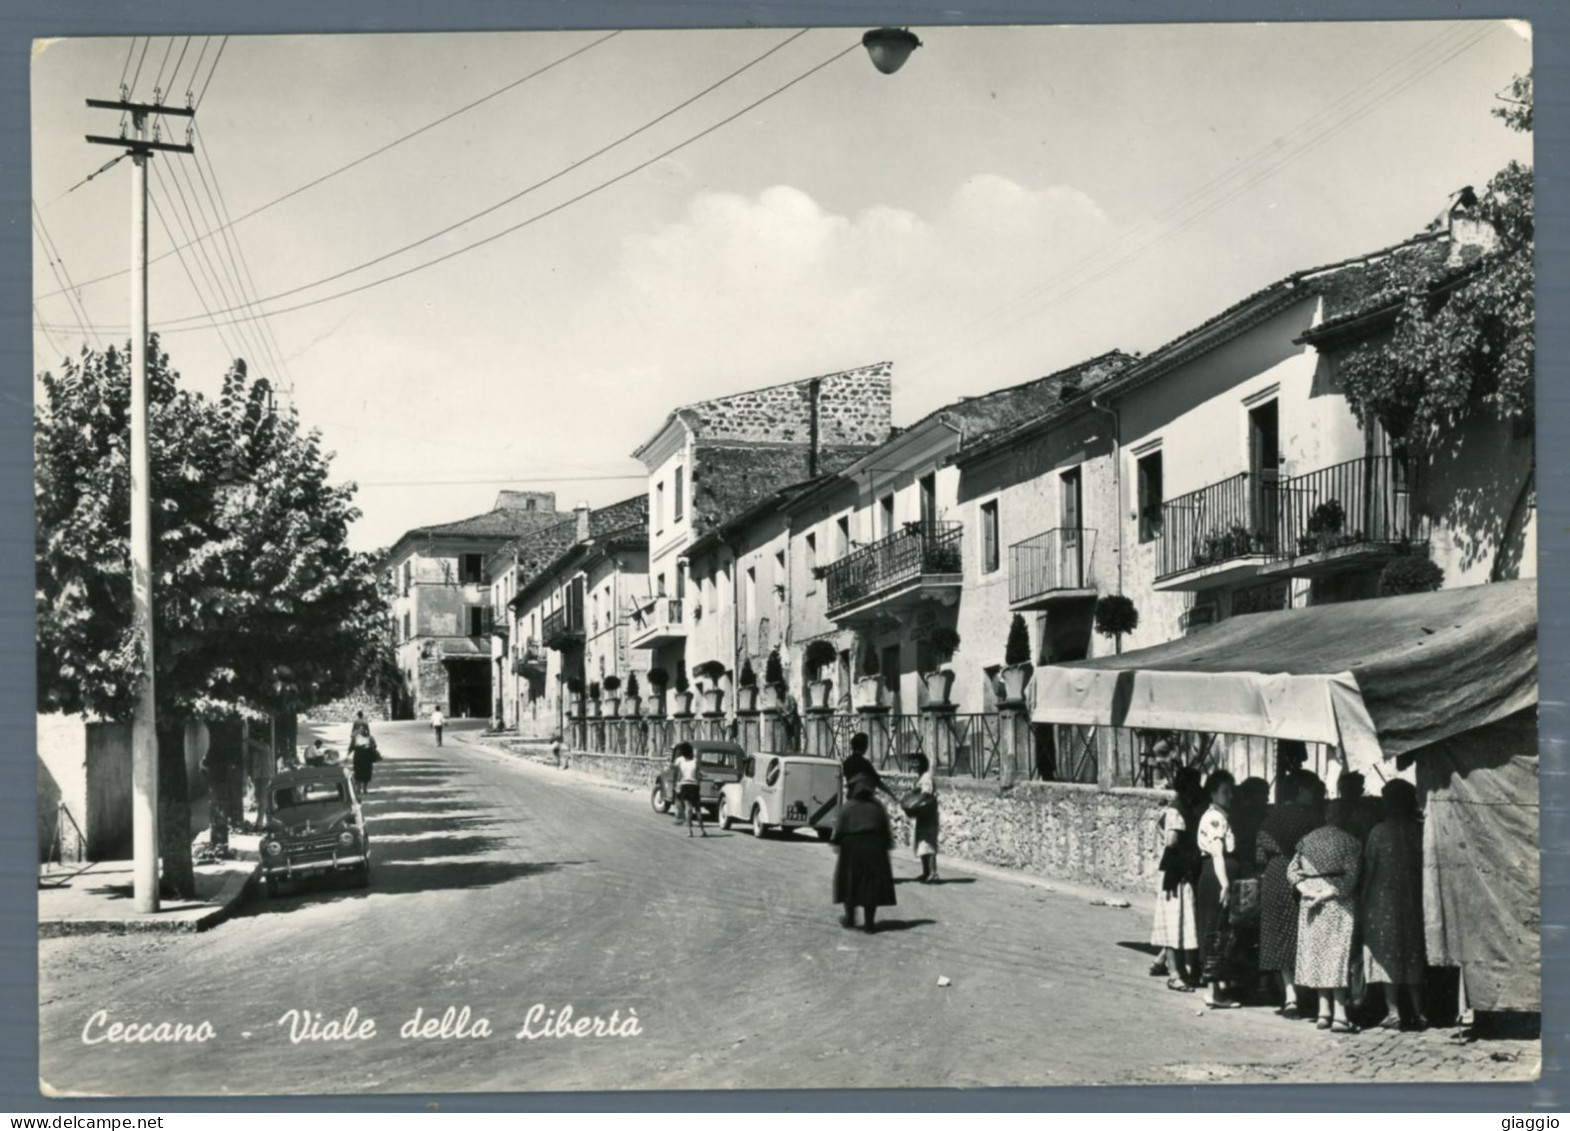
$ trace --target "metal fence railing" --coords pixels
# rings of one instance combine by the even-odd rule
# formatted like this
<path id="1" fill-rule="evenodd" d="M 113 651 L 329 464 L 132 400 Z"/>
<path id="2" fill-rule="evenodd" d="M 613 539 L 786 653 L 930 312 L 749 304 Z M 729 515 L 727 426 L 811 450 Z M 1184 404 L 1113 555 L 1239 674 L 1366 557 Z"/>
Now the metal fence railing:
<path id="1" fill-rule="evenodd" d="M 1081 589 L 1094 586 L 1093 558 L 1095 531 L 1083 528 L 1058 528 L 1013 544 L 1010 548 L 1010 601 L 1016 603 L 1032 599 L 1055 591 Z"/>
<path id="2" fill-rule="evenodd" d="M 1406 461 L 1388 455 L 1357 459 L 1290 478 L 1279 486 L 1280 536 L 1276 549 L 1278 558 L 1302 557 L 1359 545 L 1409 543 L 1418 537 L 1417 513 L 1412 500 L 1415 472 Z"/>

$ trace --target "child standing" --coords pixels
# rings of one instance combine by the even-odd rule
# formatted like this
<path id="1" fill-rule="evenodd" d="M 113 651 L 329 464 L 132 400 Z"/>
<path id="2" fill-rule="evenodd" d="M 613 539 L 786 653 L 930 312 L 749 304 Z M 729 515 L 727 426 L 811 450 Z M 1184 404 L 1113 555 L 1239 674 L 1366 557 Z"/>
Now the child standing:
<path id="1" fill-rule="evenodd" d="M 913 823 L 912 842 L 914 851 L 922 866 L 921 883 L 938 883 L 937 858 L 939 820 L 934 778 L 929 761 L 925 754 L 914 754 L 913 767 L 918 774 L 916 789 L 922 796 L 910 813 Z"/>

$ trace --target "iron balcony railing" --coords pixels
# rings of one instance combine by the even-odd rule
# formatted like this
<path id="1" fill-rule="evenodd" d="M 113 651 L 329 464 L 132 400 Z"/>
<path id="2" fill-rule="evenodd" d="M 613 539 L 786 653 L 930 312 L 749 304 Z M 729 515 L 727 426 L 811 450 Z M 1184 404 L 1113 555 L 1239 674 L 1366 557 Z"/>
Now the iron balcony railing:
<path id="1" fill-rule="evenodd" d="M 1417 517 L 1411 501 L 1414 473 L 1409 463 L 1396 457 L 1380 456 L 1353 460 L 1289 478 L 1266 480 L 1244 473 L 1163 503 L 1158 579 L 1251 556 L 1280 561 L 1355 545 L 1408 543 L 1418 538 Z"/>
<path id="2" fill-rule="evenodd" d="M 1158 579 L 1248 556 L 1275 553 L 1275 485 L 1256 481 L 1246 472 L 1163 503 Z"/>
<path id="3" fill-rule="evenodd" d="M 855 551 L 825 569 L 830 615 L 902 584 L 930 575 L 957 574 L 962 570 L 961 541 L 963 526 L 957 522 L 931 521 L 911 524 L 902 530 Z"/>
<path id="4" fill-rule="evenodd" d="M 542 625 L 541 638 L 546 647 L 555 649 L 582 638 L 584 631 L 584 621 L 581 601 L 570 601 L 546 617 Z"/>
<path id="5" fill-rule="evenodd" d="M 1353 460 L 1291 478 L 1279 487 L 1279 558 L 1303 557 L 1360 545 L 1409 543 L 1418 537 L 1417 516 L 1411 501 L 1415 475 L 1409 462 L 1389 455 Z"/>
<path id="6" fill-rule="evenodd" d="M 1085 589 L 1095 585 L 1092 570 L 1095 531 L 1082 528 L 1058 528 L 1013 544 L 1010 548 L 1010 601 L 1016 603 L 1033 599 L 1056 591 Z"/>

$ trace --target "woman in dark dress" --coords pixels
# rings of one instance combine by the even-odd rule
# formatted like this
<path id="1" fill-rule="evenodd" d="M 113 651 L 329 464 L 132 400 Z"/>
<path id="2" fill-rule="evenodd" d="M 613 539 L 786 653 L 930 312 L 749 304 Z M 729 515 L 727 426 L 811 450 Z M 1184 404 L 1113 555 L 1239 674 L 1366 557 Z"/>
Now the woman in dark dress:
<path id="1" fill-rule="evenodd" d="M 1256 840 L 1256 863 L 1262 868 L 1259 970 L 1279 986 L 1284 996 L 1280 1014 L 1288 1019 L 1299 1017 L 1295 976 L 1299 914 L 1297 891 L 1286 878 L 1286 870 L 1303 836 L 1319 826 L 1324 787 L 1317 775 L 1308 770 L 1297 770 L 1287 778 L 1291 789 L 1260 826 Z"/>
<path id="2" fill-rule="evenodd" d="M 862 907 L 865 933 L 875 933 L 876 908 L 897 904 L 889 854 L 894 842 L 887 811 L 874 798 L 874 787 L 869 779 L 857 776 L 848 786 L 849 799 L 839 812 L 832 838 L 838 852 L 833 884 L 833 901 L 843 906 L 842 927 L 851 928 L 855 926 L 855 907 Z"/>
<path id="3" fill-rule="evenodd" d="M 1211 773 L 1204 787 L 1210 806 L 1200 818 L 1196 840 L 1203 861 L 1196 890 L 1196 915 L 1199 925 L 1200 955 L 1204 981 L 1207 985 L 1205 1004 L 1214 1009 L 1237 1008 L 1241 1003 L 1228 996 L 1235 976 L 1231 963 L 1232 935 L 1227 912 L 1232 877 L 1236 871 L 1236 842 L 1228 814 L 1233 802 L 1235 783 L 1233 775 L 1224 770 Z"/>

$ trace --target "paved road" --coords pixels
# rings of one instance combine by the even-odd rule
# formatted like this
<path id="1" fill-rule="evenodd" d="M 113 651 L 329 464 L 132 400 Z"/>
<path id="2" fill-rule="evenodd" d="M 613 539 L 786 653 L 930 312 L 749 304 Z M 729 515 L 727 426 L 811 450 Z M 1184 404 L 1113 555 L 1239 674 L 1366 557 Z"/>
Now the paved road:
<path id="1" fill-rule="evenodd" d="M 217 929 L 199 936 L 58 939 L 41 942 L 41 1079 L 66 1093 L 208 1093 L 1018 1085 L 1294 1078 L 1335 1052 L 1327 1036 L 1256 1009 L 1206 1015 L 1195 997 L 1171 993 L 1145 974 L 1146 909 L 1092 907 L 1084 897 L 952 870 L 936 888 L 904 882 L 878 936 L 841 930 L 828 897 L 832 850 L 804 836 L 758 842 L 738 831 L 695 840 L 651 812 L 644 797 L 449 738 L 439 751 L 423 726 L 383 724 L 378 732 L 385 755 L 368 806 L 376 870 L 370 890 L 316 889 L 254 903 Z M 212 1040 L 179 1046 L 83 1044 L 83 1025 L 99 1009 L 116 1021 L 211 1022 Z M 639 1036 L 517 1039 L 533 1007 L 638 1022 Z M 351 1008 L 377 1024 L 374 1040 L 290 1042 L 286 1011 L 300 1009 L 340 1023 Z M 489 1021 L 489 1038 L 402 1039 L 399 1031 L 420 1010 L 438 1018 L 448 1006 Z M 901 880 L 920 871 L 903 851 L 895 859 Z"/>

